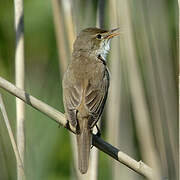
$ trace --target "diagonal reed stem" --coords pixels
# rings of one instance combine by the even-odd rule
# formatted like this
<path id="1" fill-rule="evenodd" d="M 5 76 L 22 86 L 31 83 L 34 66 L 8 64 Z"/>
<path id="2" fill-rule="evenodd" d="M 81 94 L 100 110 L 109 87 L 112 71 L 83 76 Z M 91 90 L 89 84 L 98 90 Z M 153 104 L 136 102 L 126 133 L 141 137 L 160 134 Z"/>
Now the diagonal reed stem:
<path id="1" fill-rule="evenodd" d="M 28 94 L 24 91 L 19 88 L 18 88 L 6 80 L 1 77 L 0 78 L 0 87 L 4 89 L 13 95 L 19 98 L 29 105 L 33 107 L 41 112 L 45 114 L 66 128 L 70 130 L 74 133 L 75 133 L 75 129 L 70 129 L 69 124 L 65 117 L 63 113 L 60 112 L 48 105 L 34 97 Z M 141 161 L 137 161 L 132 158 L 111 145 L 95 135 L 93 135 L 93 145 L 105 153 L 109 155 L 113 158 L 122 163 L 128 167 L 141 175 L 146 177 L 150 179 L 155 176 L 152 169 L 144 163 Z"/>

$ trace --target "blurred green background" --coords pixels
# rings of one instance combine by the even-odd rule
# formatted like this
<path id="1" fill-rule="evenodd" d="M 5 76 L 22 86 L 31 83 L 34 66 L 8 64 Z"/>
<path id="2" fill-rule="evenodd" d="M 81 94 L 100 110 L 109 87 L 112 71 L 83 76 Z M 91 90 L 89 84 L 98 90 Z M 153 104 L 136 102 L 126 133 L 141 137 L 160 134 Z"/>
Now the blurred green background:
<path id="1" fill-rule="evenodd" d="M 137 60 L 143 84 L 143 88 L 150 116 L 152 129 L 154 125 L 151 98 L 154 98 L 149 85 L 149 67 L 144 59 L 148 59 L 147 50 L 144 43 L 146 37 L 149 44 L 153 61 L 153 67 L 157 67 L 154 72 L 155 76 L 159 70 L 156 64 L 157 57 L 155 50 L 159 51 L 160 64 L 163 64 L 162 68 L 166 70 L 164 79 L 171 91 L 167 88 L 168 98 L 172 100 L 167 108 L 172 108 L 171 113 L 173 116 L 171 120 L 172 126 L 170 131 L 173 132 L 175 146 L 178 144 L 178 123 L 177 116 L 178 112 L 177 97 L 178 93 L 177 89 L 178 85 L 178 37 L 178 5 L 176 1 L 169 0 L 161 1 L 154 1 L 141 0 L 137 1 L 129 1 L 131 12 L 133 41 L 135 42 L 135 49 L 137 56 Z M 24 0 L 25 47 L 25 88 L 28 93 L 43 101 L 62 112 L 64 112 L 62 98 L 61 73 L 59 67 L 58 54 L 55 30 L 53 21 L 52 2 L 49 0 Z M 55 122 L 36 110 L 26 105 L 26 121 L 25 125 L 26 139 L 25 166 L 27 177 L 31 180 L 54 180 L 59 179 L 63 180 L 72 179 L 76 179 L 75 171 L 73 167 L 73 157 L 69 133 L 66 129 L 59 127 Z M 0 76 L 13 83 L 15 82 L 15 42 L 14 19 L 14 5 L 12 0 L 0 1 Z M 0 180 L 16 180 L 16 161 L 7 130 L 0 112 Z M 83 28 L 90 26 L 96 26 L 98 10 L 100 1 L 90 0 L 76 0 L 70 2 L 74 5 L 72 10 L 75 15 L 73 22 L 76 26 L 77 33 Z M 129 150 L 129 146 L 116 145 L 137 160 L 142 158 L 137 132 L 138 130 L 135 124 L 135 120 L 131 99 L 126 100 L 121 100 L 126 110 L 127 105 L 129 109 L 124 117 L 129 113 L 130 124 L 121 125 L 123 128 L 121 132 L 130 130 L 133 149 L 133 153 Z M 165 141 L 165 151 L 168 163 L 166 168 L 162 170 L 163 177 L 167 177 L 170 180 L 174 180 L 178 178 L 175 166 L 177 165 L 173 158 L 173 153 L 169 148 L 170 140 Z M 2 94 L 10 122 L 15 136 L 16 133 L 16 118 L 15 97 L 0 89 Z M 111 158 L 100 151 L 100 157 L 98 173 L 98 179 L 107 180 L 113 178 L 113 172 L 111 168 Z M 104 12 L 102 26 L 107 29 L 110 27 L 111 22 L 110 15 L 114 13 L 109 8 L 109 1 L 104 0 Z M 119 72 L 124 74 L 122 79 L 124 96 L 128 98 L 130 89 L 127 82 L 128 72 L 124 69 Z M 125 167 L 123 171 L 134 175 L 123 179 L 145 179 Z M 107 122 L 102 127 L 103 133 L 102 137 L 106 139 Z M 153 132 L 152 133 L 155 140 L 158 153 L 162 153 L 158 148 L 158 142 L 156 138 L 157 133 Z M 161 96 L 161 90 L 157 87 L 157 94 Z M 164 137 L 169 137 L 168 130 L 166 135 L 164 131 Z M 158 47 L 153 49 L 155 41 Z M 90 11 L 91 16 L 88 16 L 87 11 Z M 162 127 L 164 130 L 168 124 Z M 177 147 L 173 147 L 176 153 Z M 162 85 L 161 89 L 167 87 Z M 167 113 L 161 111 L 162 115 Z M 161 158 L 160 164 L 164 162 Z M 150 31 L 152 26 L 154 31 Z M 124 27 L 124 32 L 128 27 Z M 123 68 L 120 64 L 119 69 Z M 110 69 L 112 74 L 115 72 Z M 177 153 L 174 157 L 178 158 Z M 118 166 L 123 167 L 120 163 Z M 157 82 L 161 82 L 160 78 Z M 171 165 L 174 169 L 170 168 Z"/>

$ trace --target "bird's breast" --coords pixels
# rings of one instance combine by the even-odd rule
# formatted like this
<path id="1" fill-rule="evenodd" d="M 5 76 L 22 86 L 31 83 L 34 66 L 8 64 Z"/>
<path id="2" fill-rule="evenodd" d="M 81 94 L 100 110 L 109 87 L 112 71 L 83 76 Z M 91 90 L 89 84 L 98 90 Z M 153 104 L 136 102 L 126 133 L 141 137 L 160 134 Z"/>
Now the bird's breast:
<path id="1" fill-rule="evenodd" d="M 83 81 L 89 80 L 94 81 L 98 83 L 98 81 L 101 81 L 106 68 L 104 64 L 96 58 L 80 58 L 75 60 L 74 60 L 71 65 L 72 72 L 75 79 L 82 82 Z"/>

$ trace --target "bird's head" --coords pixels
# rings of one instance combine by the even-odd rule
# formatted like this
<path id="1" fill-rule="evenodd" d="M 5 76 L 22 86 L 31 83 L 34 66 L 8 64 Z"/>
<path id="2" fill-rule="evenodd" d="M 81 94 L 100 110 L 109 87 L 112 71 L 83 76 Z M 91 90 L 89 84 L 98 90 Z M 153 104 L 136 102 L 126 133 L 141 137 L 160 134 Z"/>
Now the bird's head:
<path id="1" fill-rule="evenodd" d="M 104 58 L 106 58 L 106 56 L 110 49 L 110 41 L 112 38 L 113 37 L 118 35 L 120 34 L 116 31 L 120 28 L 113 29 L 108 31 L 109 30 L 105 30 L 97 28 L 87 28 L 83 30 L 82 30 L 77 37 L 74 44 L 74 51 L 87 51 L 91 53 L 93 53 L 98 56 L 99 55 L 100 55 Z"/>

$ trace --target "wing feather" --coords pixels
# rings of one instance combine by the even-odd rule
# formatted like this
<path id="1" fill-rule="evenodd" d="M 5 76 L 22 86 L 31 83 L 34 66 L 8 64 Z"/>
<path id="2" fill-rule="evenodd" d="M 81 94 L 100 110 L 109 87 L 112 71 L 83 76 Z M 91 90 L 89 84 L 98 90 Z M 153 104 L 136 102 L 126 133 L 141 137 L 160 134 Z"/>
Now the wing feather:
<path id="1" fill-rule="evenodd" d="M 73 87 L 71 86 L 72 87 L 67 87 L 67 85 L 64 85 L 63 92 L 64 105 L 67 118 L 71 125 L 75 127 L 76 129 L 77 125 L 77 107 L 79 104 L 81 100 L 81 89 L 80 91 L 79 86 L 75 85 Z"/>
<path id="2" fill-rule="evenodd" d="M 89 111 L 89 112 L 91 115 L 89 119 L 88 125 L 92 128 L 97 122 L 101 116 L 104 108 L 107 97 L 109 85 L 109 74 L 107 69 L 106 68 L 105 73 L 103 79 L 100 84 L 98 89 L 94 90 L 91 85 L 88 86 L 86 95 L 85 100 L 86 106 Z"/>
<path id="3" fill-rule="evenodd" d="M 64 104 L 67 118 L 72 126 L 77 127 L 77 110 L 83 98 L 84 98 L 85 102 L 85 107 L 89 113 L 88 126 L 91 128 L 95 125 L 101 116 L 103 111 L 104 107 L 107 97 L 109 85 L 109 74 L 107 68 L 104 73 L 103 79 L 100 80 L 98 84 L 94 87 L 89 81 L 88 85 L 86 87 L 85 91 L 81 88 L 83 87 L 76 84 L 71 85 L 70 87 L 66 85 L 63 85 L 63 90 Z"/>

